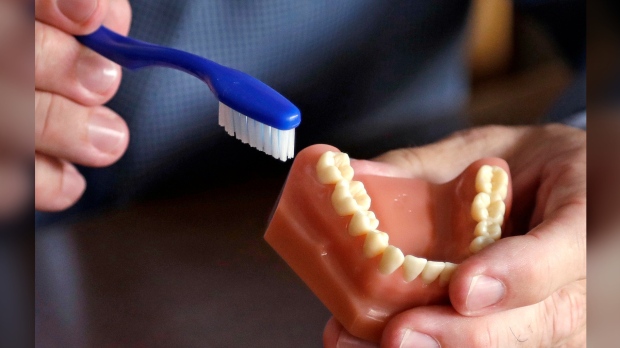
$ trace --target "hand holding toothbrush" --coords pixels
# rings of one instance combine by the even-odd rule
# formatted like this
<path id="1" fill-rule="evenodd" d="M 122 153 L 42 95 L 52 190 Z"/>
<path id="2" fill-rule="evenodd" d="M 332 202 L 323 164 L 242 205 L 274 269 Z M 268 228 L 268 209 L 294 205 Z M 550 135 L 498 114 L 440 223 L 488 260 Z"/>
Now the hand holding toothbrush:
<path id="1" fill-rule="evenodd" d="M 131 17 L 131 9 L 127 0 L 35 0 L 35 206 L 36 210 L 55 211 L 66 209 L 77 201 L 85 190 L 85 182 L 72 163 L 96 167 L 111 165 L 120 158 L 128 146 L 129 132 L 124 120 L 111 110 L 102 106 L 117 92 L 121 78 L 121 68 L 115 64 L 78 43 L 74 36 L 88 34 L 96 30 L 103 24 L 115 31 L 124 34 L 128 34 Z"/>

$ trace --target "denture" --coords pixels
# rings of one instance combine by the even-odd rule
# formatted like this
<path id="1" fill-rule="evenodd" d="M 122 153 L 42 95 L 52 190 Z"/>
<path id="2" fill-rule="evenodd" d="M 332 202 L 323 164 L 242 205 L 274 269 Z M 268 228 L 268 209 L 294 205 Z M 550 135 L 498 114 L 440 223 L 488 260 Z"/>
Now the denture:
<path id="1" fill-rule="evenodd" d="M 396 314 L 416 306 L 447 303 L 449 282 L 459 263 L 501 238 L 504 221 L 508 217 L 511 200 L 511 188 L 507 163 L 499 158 L 481 159 L 468 166 L 458 177 L 447 183 L 437 184 L 417 179 L 355 174 L 349 156 L 328 145 L 315 145 L 301 151 L 297 156 L 265 236 L 266 240 L 305 282 L 346 329 L 355 336 L 378 343 L 385 323 Z"/>

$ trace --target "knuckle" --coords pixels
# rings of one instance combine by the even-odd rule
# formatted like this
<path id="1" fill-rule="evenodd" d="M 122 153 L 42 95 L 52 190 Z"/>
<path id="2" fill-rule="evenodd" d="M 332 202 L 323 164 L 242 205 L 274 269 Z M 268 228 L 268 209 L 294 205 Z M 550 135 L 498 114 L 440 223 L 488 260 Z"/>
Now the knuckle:
<path id="1" fill-rule="evenodd" d="M 42 140 L 53 137 L 54 127 L 51 126 L 53 123 L 59 108 L 60 101 L 57 95 L 46 93 L 42 93 L 35 104 L 35 116 L 37 119 L 35 130 L 35 144 L 38 140 Z"/>
<path id="2" fill-rule="evenodd" d="M 555 345 L 562 344 L 582 328 L 584 327 L 586 320 L 586 303 L 584 294 L 578 291 L 565 287 L 552 294 L 545 302 L 543 314 L 545 316 L 544 320 L 547 324 L 546 330 L 549 332 L 548 336 L 550 340 L 549 345 Z"/>

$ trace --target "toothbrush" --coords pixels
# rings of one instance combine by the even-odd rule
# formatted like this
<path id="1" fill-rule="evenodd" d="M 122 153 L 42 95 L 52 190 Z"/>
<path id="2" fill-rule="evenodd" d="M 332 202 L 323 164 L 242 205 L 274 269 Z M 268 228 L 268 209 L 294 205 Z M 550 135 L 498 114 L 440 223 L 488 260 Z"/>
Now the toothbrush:
<path id="1" fill-rule="evenodd" d="M 283 161 L 294 157 L 295 128 L 301 123 L 301 116 L 298 108 L 280 94 L 262 82 L 240 71 L 226 67 L 196 55 L 175 49 L 156 45 L 121 36 L 102 26 L 92 34 L 76 37 L 80 43 L 120 65 L 131 70 L 152 66 L 161 66 L 181 70 L 203 80 L 208 86 L 219 102 L 219 125 L 224 127 L 228 134 L 255 148 Z"/>

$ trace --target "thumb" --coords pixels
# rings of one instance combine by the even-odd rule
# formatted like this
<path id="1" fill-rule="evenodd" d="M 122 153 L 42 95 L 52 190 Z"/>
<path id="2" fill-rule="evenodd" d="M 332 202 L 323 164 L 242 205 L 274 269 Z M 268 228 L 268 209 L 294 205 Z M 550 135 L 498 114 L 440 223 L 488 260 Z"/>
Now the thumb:
<path id="1" fill-rule="evenodd" d="M 477 316 L 525 306 L 540 302 L 565 285 L 574 281 L 586 278 L 586 260 L 585 235 L 586 223 L 585 210 L 578 202 L 561 208 L 527 234 L 503 239 L 486 248 L 479 253 L 466 259 L 459 267 L 452 277 L 449 292 L 452 305 L 461 314 L 469 316 Z"/>
<path id="2" fill-rule="evenodd" d="M 96 30 L 102 23 L 106 15 L 108 8 L 108 0 L 35 0 L 35 15 L 36 19 L 61 30 L 74 35 L 86 35 Z"/>

